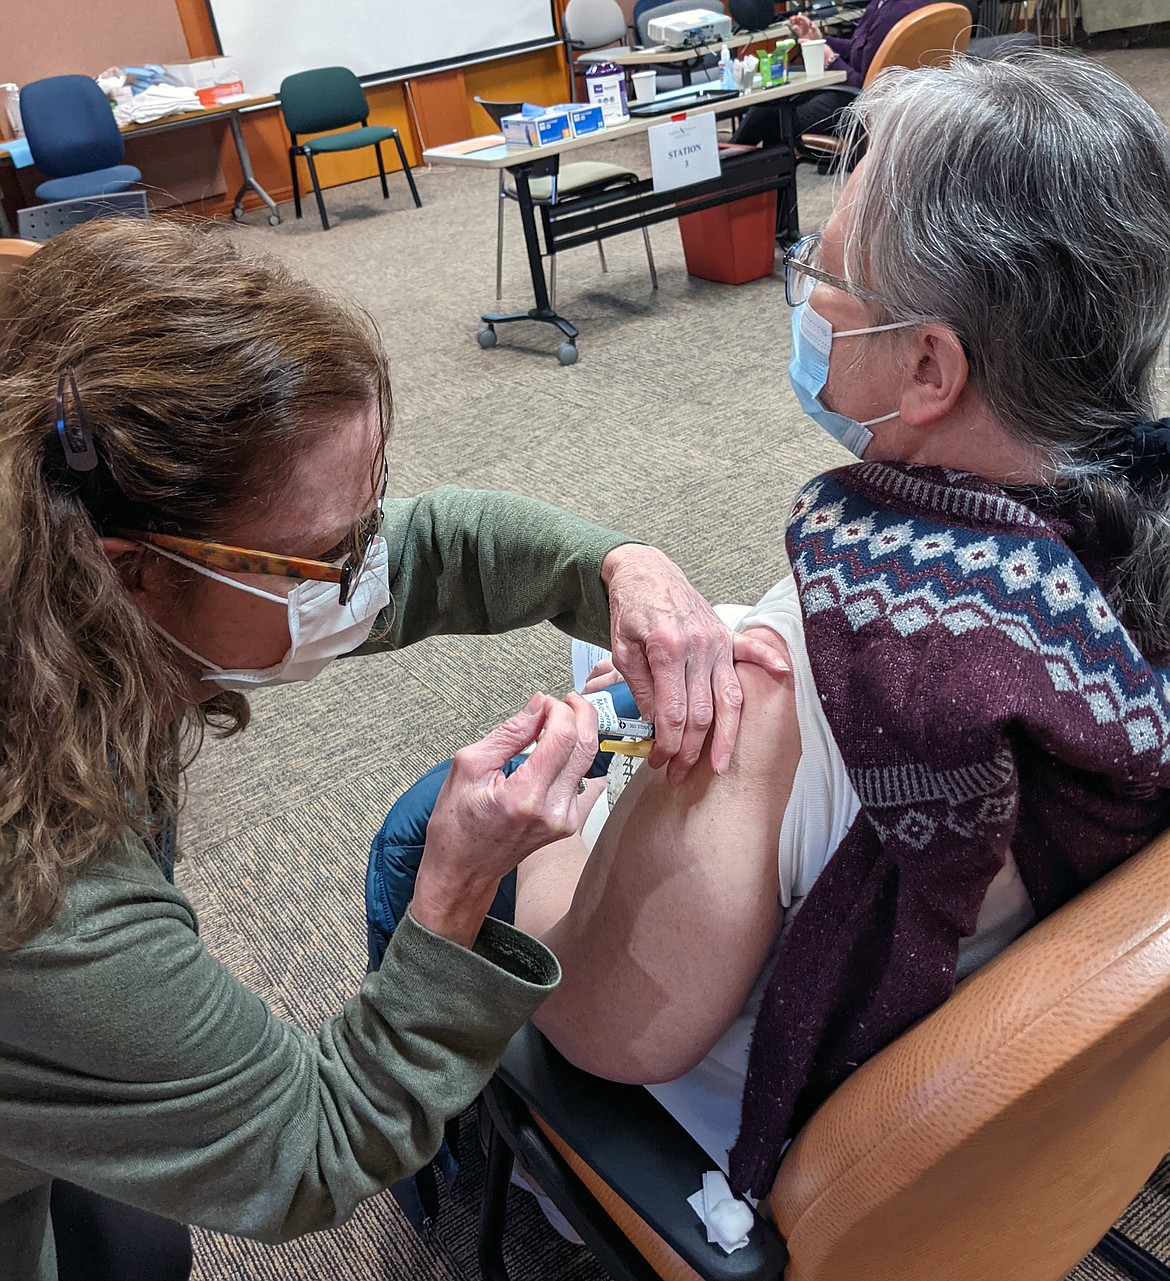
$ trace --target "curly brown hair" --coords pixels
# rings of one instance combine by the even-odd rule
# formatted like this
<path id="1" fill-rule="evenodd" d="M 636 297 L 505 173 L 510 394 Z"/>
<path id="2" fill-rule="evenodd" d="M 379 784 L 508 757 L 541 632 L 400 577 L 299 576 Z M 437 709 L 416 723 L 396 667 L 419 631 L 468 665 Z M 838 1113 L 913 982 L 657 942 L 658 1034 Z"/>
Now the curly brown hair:
<path id="1" fill-rule="evenodd" d="M 281 491 L 300 455 L 349 407 L 379 404 L 384 435 L 392 404 L 382 343 L 370 318 L 267 262 L 243 257 L 221 231 L 150 221 L 111 219 L 87 224 L 49 242 L 6 279 L 0 304 L 0 725 L 0 949 L 25 942 L 51 920 L 70 886 L 128 836 L 148 840 L 178 806 L 180 773 L 195 755 L 208 726 L 228 735 L 246 726 L 249 708 L 241 695 L 224 693 L 175 720 L 169 710 L 186 702 L 183 660 L 131 602 L 99 540 L 105 517 L 69 477 L 55 427 L 54 401 L 61 372 L 71 369 L 119 508 L 133 508 L 137 527 L 212 539 Z"/>

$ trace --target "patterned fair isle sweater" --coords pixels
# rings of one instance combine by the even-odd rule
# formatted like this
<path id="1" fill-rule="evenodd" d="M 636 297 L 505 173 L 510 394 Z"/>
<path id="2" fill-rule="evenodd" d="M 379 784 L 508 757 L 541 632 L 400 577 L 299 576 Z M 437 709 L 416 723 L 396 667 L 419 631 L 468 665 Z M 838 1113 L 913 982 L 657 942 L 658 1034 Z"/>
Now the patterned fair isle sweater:
<path id="1" fill-rule="evenodd" d="M 750 1051 L 740 1134 L 730 1158 L 735 1190 L 764 1195 L 773 1181 L 784 1141 L 852 1070 L 945 1000 L 953 990 L 959 939 L 972 933 L 987 888 L 1010 848 L 1039 917 L 1048 914 L 1149 841 L 1170 819 L 1170 669 L 1152 666 L 1137 648 L 1105 599 L 1110 558 L 1090 522 L 1070 522 L 973 475 L 917 466 L 864 463 L 823 475 L 800 492 L 786 533 L 816 687 L 862 809 L 796 916 L 761 1006 Z"/>

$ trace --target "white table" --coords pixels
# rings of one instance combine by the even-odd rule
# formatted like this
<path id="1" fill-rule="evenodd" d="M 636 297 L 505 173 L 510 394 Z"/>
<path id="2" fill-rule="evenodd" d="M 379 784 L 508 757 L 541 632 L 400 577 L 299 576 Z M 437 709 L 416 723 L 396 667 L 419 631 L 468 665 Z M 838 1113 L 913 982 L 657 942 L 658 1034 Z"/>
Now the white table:
<path id="1" fill-rule="evenodd" d="M 786 101 L 797 95 L 843 83 L 846 74 L 838 69 L 815 76 L 796 73 L 786 85 L 754 90 L 726 99 L 685 109 L 688 115 L 741 113 L 758 104 L 774 103 L 781 108 L 782 129 L 788 147 L 766 148 L 738 158 L 736 166 L 727 166 L 720 179 L 663 192 L 654 192 L 648 179 L 620 191 L 566 202 L 565 206 L 542 205 L 545 239 L 550 251 L 574 247 L 768 191 L 790 187 L 789 230 L 795 232 L 798 224 L 794 180 L 781 175 L 781 157 L 786 153 L 791 160 L 792 124 Z M 636 117 L 593 134 L 534 147 L 504 144 L 500 136 L 477 138 L 424 150 L 423 158 L 431 164 L 472 168 L 495 173 L 504 168 L 513 175 L 522 221 L 534 295 L 534 306 L 523 313 L 484 313 L 480 345 L 495 346 L 495 325 L 528 320 L 552 324 L 565 336 L 559 354 L 563 364 L 576 361 L 578 330 L 550 306 L 535 208 L 530 189 L 531 178 L 556 175 L 561 157 L 609 141 L 640 135 L 671 117 L 665 115 Z"/>
<path id="2" fill-rule="evenodd" d="M 698 64 L 705 54 L 713 53 L 711 46 L 680 49 L 664 45 L 643 47 L 617 46 L 579 53 L 574 61 L 585 66 L 609 63 L 631 70 L 645 66 L 658 66 L 665 67 L 682 64 L 678 69 L 686 76 L 688 68 L 685 64 Z M 729 49 L 737 49 L 759 43 L 796 38 L 787 20 L 776 23 L 763 30 L 734 32 L 723 40 L 713 43 L 719 45 L 726 44 Z M 856 21 L 864 11 L 857 9 L 845 9 L 819 25 L 824 28 L 843 23 Z"/>

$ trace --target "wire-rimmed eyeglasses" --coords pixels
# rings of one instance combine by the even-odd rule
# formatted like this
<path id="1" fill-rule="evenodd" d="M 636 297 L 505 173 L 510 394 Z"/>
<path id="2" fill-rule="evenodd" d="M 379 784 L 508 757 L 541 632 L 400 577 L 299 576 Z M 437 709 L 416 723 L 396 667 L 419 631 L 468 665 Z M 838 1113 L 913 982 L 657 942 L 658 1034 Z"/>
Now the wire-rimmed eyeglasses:
<path id="1" fill-rule="evenodd" d="M 820 265 L 821 233 L 813 233 L 798 240 L 786 251 L 784 259 L 786 299 L 789 306 L 794 307 L 804 303 L 818 283 L 826 284 L 866 301 L 881 302 L 880 296 L 871 291 L 823 270 Z"/>

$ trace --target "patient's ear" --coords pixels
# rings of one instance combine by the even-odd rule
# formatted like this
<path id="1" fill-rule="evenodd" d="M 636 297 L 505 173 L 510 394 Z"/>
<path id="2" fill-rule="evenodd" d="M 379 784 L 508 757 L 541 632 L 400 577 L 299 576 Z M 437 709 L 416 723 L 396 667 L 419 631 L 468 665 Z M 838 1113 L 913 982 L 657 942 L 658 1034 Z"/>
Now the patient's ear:
<path id="1" fill-rule="evenodd" d="M 966 354 L 958 337 L 952 329 L 940 324 L 927 324 L 915 329 L 911 334 L 905 360 L 908 375 L 899 407 L 900 418 L 911 427 L 931 428 L 953 411 L 969 380 L 969 368 Z"/>

